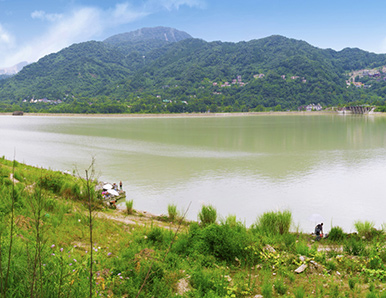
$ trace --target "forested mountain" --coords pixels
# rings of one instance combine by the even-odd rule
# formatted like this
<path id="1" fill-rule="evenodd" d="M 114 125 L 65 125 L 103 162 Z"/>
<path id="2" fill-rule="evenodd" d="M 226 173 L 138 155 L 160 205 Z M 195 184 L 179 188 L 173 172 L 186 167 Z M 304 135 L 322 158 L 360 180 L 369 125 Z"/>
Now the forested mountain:
<path id="1" fill-rule="evenodd" d="M 92 41 L 73 45 L 27 66 L 15 76 L 0 81 L 0 109 L 7 110 L 19 108 L 28 111 L 73 112 L 193 112 L 218 111 L 257 111 L 267 109 L 296 109 L 300 106 L 312 103 L 319 103 L 323 106 L 345 104 L 356 101 L 383 104 L 386 93 L 386 86 L 382 67 L 386 65 L 386 55 L 375 54 L 356 49 L 345 49 L 339 52 L 329 49 L 325 50 L 314 47 L 305 42 L 280 36 L 272 36 L 257 40 L 235 43 L 215 41 L 211 42 L 192 38 L 189 34 L 171 28 L 157 27 L 143 29 L 110 37 L 103 42 Z M 378 75 L 356 78 L 356 86 L 348 84 L 350 72 L 362 69 L 378 69 Z M 367 85 L 358 85 L 358 79 L 365 81 Z M 45 103 L 39 103 L 38 99 L 45 99 Z"/>

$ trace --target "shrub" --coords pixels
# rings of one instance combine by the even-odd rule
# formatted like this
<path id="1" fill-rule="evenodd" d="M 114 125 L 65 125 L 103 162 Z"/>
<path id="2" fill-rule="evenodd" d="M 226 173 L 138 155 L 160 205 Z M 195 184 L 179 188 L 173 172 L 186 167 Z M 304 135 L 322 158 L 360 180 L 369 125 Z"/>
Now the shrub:
<path id="1" fill-rule="evenodd" d="M 132 214 L 133 212 L 133 200 L 128 200 L 130 201 L 126 201 L 126 208 L 127 214 Z"/>
<path id="2" fill-rule="evenodd" d="M 281 211 L 275 212 L 267 212 L 260 216 L 257 220 L 252 226 L 252 229 L 263 234 L 270 235 L 286 234 L 288 233 L 292 223 L 292 212 L 286 210 L 282 212 Z"/>
<path id="3" fill-rule="evenodd" d="M 226 225 L 219 225 L 213 224 L 207 226 L 202 229 L 196 227 L 192 225 L 189 232 L 188 240 L 186 244 L 190 254 L 198 253 L 203 254 L 208 254 L 212 255 L 218 259 L 223 260 L 229 263 L 235 262 L 235 257 L 243 261 L 248 252 L 245 248 L 250 242 L 246 228 L 241 226 L 233 227 Z"/>
<path id="4" fill-rule="evenodd" d="M 148 239 L 153 242 L 156 243 L 156 242 L 161 243 L 165 240 L 164 239 L 163 230 L 157 226 L 152 228 L 148 235 Z"/>
<path id="5" fill-rule="evenodd" d="M 342 228 L 340 227 L 332 227 L 329 234 L 328 238 L 333 241 L 340 241 L 344 239 L 345 235 Z"/>
<path id="6" fill-rule="evenodd" d="M 200 220 L 201 224 L 205 226 L 208 225 L 215 223 L 217 218 L 217 211 L 214 207 L 210 205 L 206 206 L 204 205 L 198 215 Z"/>
<path id="7" fill-rule="evenodd" d="M 177 210 L 177 206 L 173 204 L 169 204 L 168 207 L 168 212 L 169 220 L 172 221 L 173 221 L 177 218 L 178 214 Z"/>
<path id="8" fill-rule="evenodd" d="M 48 173 L 41 178 L 40 181 L 40 186 L 45 189 L 50 190 L 55 193 L 60 193 L 61 190 L 65 182 L 63 178 L 62 174 L 61 174 L 57 172 L 51 172 L 53 173 Z"/>

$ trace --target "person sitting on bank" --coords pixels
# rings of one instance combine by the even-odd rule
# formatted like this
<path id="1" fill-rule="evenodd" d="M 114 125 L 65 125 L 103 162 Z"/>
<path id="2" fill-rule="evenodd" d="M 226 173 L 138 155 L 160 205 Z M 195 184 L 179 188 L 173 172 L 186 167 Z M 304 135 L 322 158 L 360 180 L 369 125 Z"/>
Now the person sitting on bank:
<path id="1" fill-rule="evenodd" d="M 323 223 L 319 223 L 321 224 L 316 225 L 315 230 L 316 240 L 321 240 L 319 239 L 323 238 Z"/>
<path id="2" fill-rule="evenodd" d="M 109 202 L 111 208 L 116 208 L 116 204 L 117 200 L 113 200 Z"/>

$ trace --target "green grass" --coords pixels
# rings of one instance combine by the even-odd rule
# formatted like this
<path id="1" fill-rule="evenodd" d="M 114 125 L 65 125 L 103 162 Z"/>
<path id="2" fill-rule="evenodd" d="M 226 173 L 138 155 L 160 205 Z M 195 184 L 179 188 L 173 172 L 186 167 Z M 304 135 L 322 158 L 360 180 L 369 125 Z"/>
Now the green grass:
<path id="1" fill-rule="evenodd" d="M 212 206 L 203 206 L 198 216 L 199 222 L 184 223 L 178 232 L 175 226 L 146 217 L 132 219 L 144 221 L 136 223 L 126 223 L 120 219 L 130 219 L 130 216 L 119 216 L 116 221 L 105 216 L 113 217 L 120 212 L 93 201 L 93 248 L 90 247 L 88 205 L 84 195 L 84 181 L 74 176 L 15 163 L 15 175 L 20 182 L 14 185 L 9 176 L 12 171 L 12 162 L 0 158 L 0 221 L 1 251 L 0 262 L 1 270 L 0 297 L 31 297 L 31 290 L 34 297 L 89 297 L 89 278 L 90 252 L 93 251 L 93 263 L 92 296 L 136 297 L 143 286 L 139 297 L 253 297 L 257 295 L 268 297 L 384 297 L 382 289 L 386 287 L 386 235 L 369 224 L 358 225 L 358 234 L 345 234 L 340 227 L 331 228 L 330 239 L 314 243 L 310 235 L 290 231 L 292 216 L 289 211 L 270 212 L 259 215 L 255 224 L 248 228 L 238 221 L 236 215 L 230 215 L 218 223 L 216 209 Z M 189 292 L 178 296 L 177 291 L 180 280 L 185 280 Z M 307 263 L 307 270 L 300 275 L 293 272 L 302 263 Z M 317 262 L 321 269 L 313 269 L 311 261 Z M 13 223 L 12 220 L 12 199 L 15 199 Z M 178 212 L 172 207 L 168 217 Z M 15 228 L 11 237 L 10 225 Z M 4 287 L 8 270 L 7 288 Z M 43 184 L 39 182 L 42 177 L 46 177 Z M 332 246 L 338 251 L 326 250 Z M 300 255 L 305 256 L 303 260 L 298 259 Z M 268 243 L 273 250 L 268 250 Z"/>

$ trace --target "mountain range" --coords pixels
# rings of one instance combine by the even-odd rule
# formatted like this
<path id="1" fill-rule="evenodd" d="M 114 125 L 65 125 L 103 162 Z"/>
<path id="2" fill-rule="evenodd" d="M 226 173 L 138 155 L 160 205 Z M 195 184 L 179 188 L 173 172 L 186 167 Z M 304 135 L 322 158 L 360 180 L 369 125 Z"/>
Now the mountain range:
<path id="1" fill-rule="evenodd" d="M 17 75 L 0 80 L 0 110 L 21 109 L 28 111 L 69 112 L 148 112 L 152 113 L 167 112 L 244 111 L 255 111 L 267 109 L 295 109 L 310 103 L 319 103 L 324 106 L 358 102 L 384 105 L 386 86 L 382 67 L 386 65 L 386 55 L 369 53 L 361 50 L 348 48 L 338 51 L 317 48 L 305 42 L 277 35 L 245 42 L 207 42 L 201 39 L 192 38 L 189 34 L 172 28 L 144 28 L 131 32 L 112 36 L 101 42 L 90 41 L 72 45 L 26 66 Z M 354 70 L 378 71 L 378 76 L 363 75 L 349 79 Z M 363 81 L 362 85 L 352 84 Z"/>

